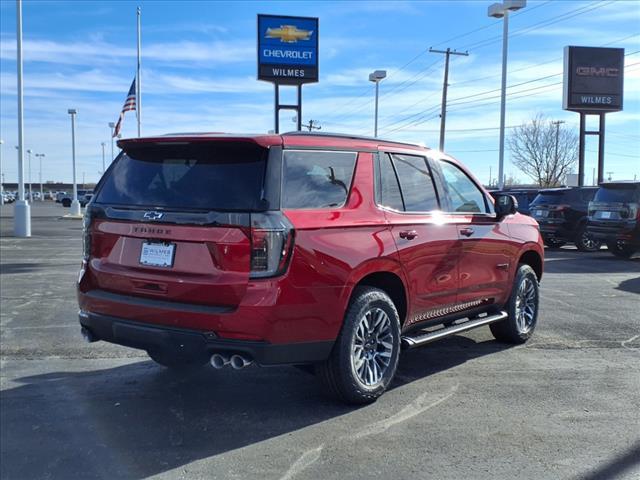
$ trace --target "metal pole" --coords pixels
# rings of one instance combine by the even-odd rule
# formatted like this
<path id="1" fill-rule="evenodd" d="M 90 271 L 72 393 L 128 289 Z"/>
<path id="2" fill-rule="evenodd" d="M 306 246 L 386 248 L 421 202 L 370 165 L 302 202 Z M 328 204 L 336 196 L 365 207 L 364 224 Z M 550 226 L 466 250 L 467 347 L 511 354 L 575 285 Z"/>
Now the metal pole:
<path id="1" fill-rule="evenodd" d="M 584 186 L 584 167 L 585 145 L 585 120 L 586 114 L 580 113 L 579 141 L 579 147 L 578 170 L 578 186 Z"/>
<path id="2" fill-rule="evenodd" d="M 71 207 L 71 215 L 78 216 L 81 214 L 80 205 L 77 194 L 78 194 L 77 184 L 76 177 L 76 160 L 75 137 L 75 120 L 76 110 L 69 111 L 71 117 L 72 139 L 72 157 L 73 179 L 73 197 Z"/>
<path id="3" fill-rule="evenodd" d="M 508 40 L 508 26 L 509 10 L 504 8 L 503 27 L 503 40 L 502 63 L 501 101 L 500 123 L 499 146 L 499 155 L 498 188 L 501 189 L 504 187 L 504 157 L 505 123 L 506 99 L 507 64 Z"/>
<path id="4" fill-rule="evenodd" d="M 32 151 L 32 150 L 28 148 L 27 152 L 28 156 L 28 173 L 29 195 L 29 200 L 32 204 L 33 200 L 32 183 L 31 155 Z"/>
<path id="5" fill-rule="evenodd" d="M 40 201 L 44 201 L 43 187 L 42 176 L 42 158 L 46 156 L 44 155 L 46 154 L 35 154 L 37 155 L 35 156 L 39 158 L 39 172 L 40 192 L 41 196 L 40 197 Z"/>
<path id="6" fill-rule="evenodd" d="M 297 88 L 297 96 L 298 100 L 297 111 L 297 131 L 301 131 L 302 127 L 302 85 L 298 83 Z"/>
<path id="7" fill-rule="evenodd" d="M 31 229 L 30 206 L 25 197 L 24 180 L 24 119 L 23 96 L 23 69 L 22 46 L 22 0 L 16 0 L 17 12 L 17 65 L 18 129 L 18 184 L 19 200 L 16 201 L 14 209 L 14 234 L 18 237 L 31 237 Z"/>
<path id="8" fill-rule="evenodd" d="M 140 7 L 137 7 L 137 63 L 136 90 L 137 88 L 136 97 L 137 121 L 137 129 L 138 137 L 142 136 L 141 135 L 141 120 L 142 114 L 141 83 L 141 22 L 140 24 L 141 11 Z"/>
<path id="9" fill-rule="evenodd" d="M 102 174 L 104 174 L 106 170 L 105 169 L 105 146 L 106 146 L 105 142 L 103 142 L 101 143 L 102 149 Z"/>
<path id="10" fill-rule="evenodd" d="M 378 133 L 378 110 L 379 88 L 379 81 L 375 81 L 375 108 L 374 129 L 374 137 L 376 137 L 377 139 Z"/>
<path id="11" fill-rule="evenodd" d="M 598 184 L 604 181 L 604 159 L 605 137 L 605 114 L 601 112 L 600 116 L 599 127 L 599 134 L 598 163 Z"/>
<path id="12" fill-rule="evenodd" d="M 109 126 L 111 131 L 111 161 L 113 161 L 114 157 L 114 135 L 115 123 L 111 122 L 109 122 Z"/>
<path id="13" fill-rule="evenodd" d="M 276 82 L 276 84 L 274 84 L 275 90 L 275 109 L 274 107 L 275 115 L 275 133 L 279 135 L 279 86 Z"/>
<path id="14" fill-rule="evenodd" d="M 0 205 L 4 205 L 4 192 L 3 188 L 4 178 L 2 168 L 2 146 L 4 142 L 1 138 L 0 140 Z"/>

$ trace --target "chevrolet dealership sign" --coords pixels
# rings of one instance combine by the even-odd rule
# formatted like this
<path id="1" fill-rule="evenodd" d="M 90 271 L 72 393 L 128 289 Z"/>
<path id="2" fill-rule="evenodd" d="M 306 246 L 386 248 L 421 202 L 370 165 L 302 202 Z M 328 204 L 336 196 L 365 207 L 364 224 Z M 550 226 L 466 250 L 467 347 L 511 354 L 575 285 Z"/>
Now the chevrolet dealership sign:
<path id="1" fill-rule="evenodd" d="M 586 113 L 602 113 L 620 111 L 623 107 L 623 89 L 624 49 L 567 46 L 564 51 L 564 74 L 563 109 Z"/>
<path id="2" fill-rule="evenodd" d="M 316 82 L 318 81 L 318 18 L 263 15 L 258 15 L 258 79 L 275 83 L 292 85 Z"/>

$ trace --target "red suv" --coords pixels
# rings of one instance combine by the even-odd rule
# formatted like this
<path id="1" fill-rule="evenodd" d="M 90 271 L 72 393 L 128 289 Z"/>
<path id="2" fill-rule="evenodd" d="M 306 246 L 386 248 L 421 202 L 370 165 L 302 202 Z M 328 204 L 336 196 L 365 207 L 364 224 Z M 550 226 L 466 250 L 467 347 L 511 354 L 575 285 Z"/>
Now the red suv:
<path id="1" fill-rule="evenodd" d="M 120 140 L 121 153 L 100 181 L 85 216 L 82 266 L 78 286 L 81 330 L 87 341 L 103 340 L 145 350 L 154 361 L 169 368 L 197 367 L 210 361 L 213 367 L 287 364 L 312 366 L 327 391 L 349 403 L 367 403 L 379 397 L 393 380 L 401 350 L 487 324 L 498 341 L 525 343 L 536 326 L 539 296 L 538 285 L 543 269 L 543 245 L 536 221 L 517 213 L 514 197 L 497 193 L 495 201 L 466 169 L 444 153 L 409 144 L 348 136 L 292 133 L 281 135 L 238 136 L 211 134 L 191 134 Z"/>

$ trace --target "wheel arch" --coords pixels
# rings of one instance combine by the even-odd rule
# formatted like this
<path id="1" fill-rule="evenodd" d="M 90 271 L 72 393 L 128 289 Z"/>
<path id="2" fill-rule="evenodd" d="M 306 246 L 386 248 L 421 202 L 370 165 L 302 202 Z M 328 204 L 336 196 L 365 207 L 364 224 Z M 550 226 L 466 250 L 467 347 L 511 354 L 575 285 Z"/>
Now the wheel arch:
<path id="1" fill-rule="evenodd" d="M 541 255 L 537 251 L 533 250 L 527 250 L 520 255 L 518 262 L 518 264 L 526 264 L 530 266 L 534 271 L 539 281 L 540 281 L 543 273 L 543 260 Z"/>

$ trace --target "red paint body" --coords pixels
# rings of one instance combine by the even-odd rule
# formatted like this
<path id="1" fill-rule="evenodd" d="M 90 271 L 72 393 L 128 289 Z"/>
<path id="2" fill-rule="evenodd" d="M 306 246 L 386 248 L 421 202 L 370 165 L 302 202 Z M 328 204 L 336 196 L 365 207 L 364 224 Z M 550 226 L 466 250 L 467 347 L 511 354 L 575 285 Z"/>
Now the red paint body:
<path id="1" fill-rule="evenodd" d="M 392 273 L 401 280 L 406 298 L 406 316 L 401 320 L 406 331 L 439 308 L 489 298 L 494 304 L 501 305 L 508 299 L 518 263 L 526 252 L 537 257 L 541 270 L 543 247 L 536 221 L 517 213 L 498 221 L 494 215 L 452 214 L 443 213 L 411 214 L 392 211 L 376 206 L 374 188 L 374 155 L 378 150 L 434 157 L 442 154 L 422 148 L 371 140 L 310 136 L 271 136 L 241 137 L 265 147 L 342 149 L 359 152 L 350 191 L 345 206 L 318 210 L 282 210 L 295 231 L 294 244 L 288 267 L 282 275 L 265 279 L 250 279 L 249 274 L 250 235 L 243 228 L 219 226 L 212 227 L 133 222 L 109 219 L 95 219 L 91 226 L 91 254 L 80 276 L 78 295 L 81 310 L 140 323 L 214 333 L 218 338 L 283 344 L 332 341 L 338 336 L 353 288 L 367 275 L 380 272 Z M 170 270 L 139 265 L 141 242 L 150 237 L 170 240 L 176 244 L 174 266 Z M 125 303 L 107 298 L 95 298 L 88 293 L 96 290 L 148 300 L 145 304 Z M 218 137 L 176 137 L 181 142 L 225 141 Z M 202 311 L 181 310 L 180 304 L 202 306 Z M 136 139 L 120 143 L 125 146 L 159 139 Z M 224 312 L 209 312 L 205 307 L 227 307 Z M 470 226 L 475 233 L 467 238 L 461 230 Z M 406 232 L 415 232 L 415 238 L 403 238 Z M 176 308 L 166 308 L 166 302 L 177 302 Z M 150 227 L 159 229 L 149 234 Z M 156 307 L 152 300 L 161 300 Z M 164 143 L 172 138 L 162 137 Z"/>

